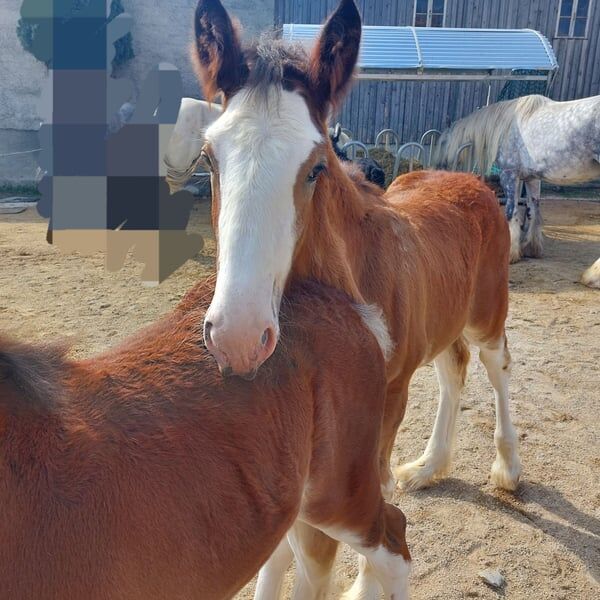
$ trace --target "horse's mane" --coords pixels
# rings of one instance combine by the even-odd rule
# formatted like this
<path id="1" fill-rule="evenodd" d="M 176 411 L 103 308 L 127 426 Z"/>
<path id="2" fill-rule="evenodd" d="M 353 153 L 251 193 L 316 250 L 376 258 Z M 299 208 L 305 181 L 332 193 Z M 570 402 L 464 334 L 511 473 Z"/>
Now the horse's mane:
<path id="1" fill-rule="evenodd" d="M 483 108 L 456 122 L 442 134 L 433 157 L 433 165 L 439 168 L 451 168 L 461 146 L 468 143 L 473 143 L 473 156 L 479 169 L 483 173 L 487 173 L 496 159 L 500 145 L 505 137 L 516 123 L 521 123 L 527 120 L 542 106 L 552 100 L 540 95 L 530 95 L 510 100 L 499 102 Z"/>

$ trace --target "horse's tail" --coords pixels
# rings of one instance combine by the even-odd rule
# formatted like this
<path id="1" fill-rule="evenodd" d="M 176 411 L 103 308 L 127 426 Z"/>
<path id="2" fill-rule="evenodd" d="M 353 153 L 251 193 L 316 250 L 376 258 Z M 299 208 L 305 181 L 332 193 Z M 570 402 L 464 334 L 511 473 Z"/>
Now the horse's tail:
<path id="1" fill-rule="evenodd" d="M 44 411 L 54 406 L 60 390 L 61 372 L 64 372 L 67 362 L 65 356 L 69 347 L 63 344 L 36 346 L 20 343 L 0 336 L 0 409 L 11 410 L 28 407 Z"/>
<path id="2" fill-rule="evenodd" d="M 473 144 L 473 158 L 481 173 L 487 173 L 497 157 L 500 145 L 515 124 L 527 119 L 543 104 L 550 101 L 543 96 L 537 95 L 531 95 L 512 100 L 502 101 L 483 108 L 456 122 L 441 135 L 432 159 L 433 166 L 439 168 L 452 168 L 461 146 L 469 143 Z"/>

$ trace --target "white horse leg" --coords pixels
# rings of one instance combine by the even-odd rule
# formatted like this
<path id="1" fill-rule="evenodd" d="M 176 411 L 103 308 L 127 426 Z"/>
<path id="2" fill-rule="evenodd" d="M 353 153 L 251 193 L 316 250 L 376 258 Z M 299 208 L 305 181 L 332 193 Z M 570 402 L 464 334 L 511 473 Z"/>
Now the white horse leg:
<path id="1" fill-rule="evenodd" d="M 405 559 L 403 555 L 390 550 L 387 544 L 382 544 L 374 546 L 366 546 L 360 537 L 352 532 L 336 529 L 326 528 L 326 533 L 331 537 L 347 544 L 359 553 L 359 574 L 352 587 L 342 596 L 343 600 L 381 600 L 381 591 L 387 600 L 409 600 L 409 590 L 410 560 Z M 404 536 L 404 527 L 401 532 L 393 522 L 385 520 L 377 525 L 389 532 L 389 538 L 398 540 L 400 535 Z M 391 510 L 398 510 L 394 506 Z"/>
<path id="2" fill-rule="evenodd" d="M 509 222 L 510 240 L 511 240 L 510 251 L 510 263 L 512 264 L 520 261 L 521 257 L 521 242 L 520 242 L 522 230 L 522 224 L 523 218 L 518 206 Z"/>
<path id="3" fill-rule="evenodd" d="M 500 176 L 500 181 L 505 194 L 506 202 L 506 213 L 509 224 L 510 237 L 511 241 L 510 252 L 510 262 L 514 263 L 519 261 L 521 257 L 521 241 L 523 218 L 519 206 L 519 201 L 521 193 L 521 182 L 512 171 L 502 170 Z"/>
<path id="4" fill-rule="evenodd" d="M 360 553 L 360 566 L 359 575 L 350 589 L 343 596 L 343 600 L 380 600 L 383 589 L 384 598 L 392 600 L 409 600 L 409 586 L 410 562 L 406 560 L 400 555 L 394 554 L 382 546 L 374 548 L 367 548 L 352 544 L 355 550 Z"/>
<path id="5" fill-rule="evenodd" d="M 293 552 L 286 535 L 268 560 L 259 571 L 254 600 L 279 600 L 281 593 L 285 574 L 294 557 Z"/>
<path id="6" fill-rule="evenodd" d="M 584 272 L 581 279 L 581 283 L 591 288 L 600 288 L 600 257 L 595 263 Z"/>
<path id="7" fill-rule="evenodd" d="M 328 591 L 332 569 L 336 554 L 338 542 L 319 530 L 305 523 L 298 521 L 288 534 L 288 539 L 296 560 L 296 577 L 292 600 L 325 600 Z"/>
<path id="8" fill-rule="evenodd" d="M 369 564 L 366 557 L 359 553 L 359 573 L 352 586 L 349 590 L 344 593 L 343 600 L 379 600 L 381 593 L 381 587 L 377 577 L 373 570 Z"/>
<path id="9" fill-rule="evenodd" d="M 518 441 L 517 434 L 510 417 L 509 404 L 509 384 L 511 364 L 511 358 L 507 345 L 506 336 L 492 342 L 478 342 L 473 340 L 480 348 L 480 358 L 487 371 L 488 377 L 494 389 L 496 412 L 496 428 L 494 438 L 497 451 L 496 458 L 491 471 L 491 481 L 495 486 L 509 490 L 516 490 L 521 472 L 521 465 L 518 453 Z"/>
<path id="10" fill-rule="evenodd" d="M 454 442 L 455 427 L 461 392 L 464 385 L 469 358 L 468 348 L 463 338 L 459 338 L 452 345 L 437 356 L 434 362 L 439 384 L 440 392 L 439 404 L 432 435 L 422 456 L 414 462 L 408 463 L 397 468 L 395 472 L 400 487 L 405 490 L 413 490 L 425 487 L 446 474 L 450 466 Z"/>
<path id="11" fill-rule="evenodd" d="M 537 179 L 530 182 L 525 182 L 527 193 L 527 209 L 529 212 L 529 226 L 522 245 L 521 251 L 523 256 L 535 258 L 540 258 L 543 254 L 543 236 L 542 232 L 543 222 L 541 215 L 539 204 L 541 195 L 541 180 Z"/>

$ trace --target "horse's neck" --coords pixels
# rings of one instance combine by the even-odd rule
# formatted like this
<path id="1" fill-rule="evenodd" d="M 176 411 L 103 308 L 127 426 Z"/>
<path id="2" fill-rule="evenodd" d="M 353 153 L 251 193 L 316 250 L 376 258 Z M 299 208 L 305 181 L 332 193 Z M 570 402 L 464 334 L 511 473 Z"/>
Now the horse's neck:
<path id="1" fill-rule="evenodd" d="M 298 245 L 291 276 L 299 278 L 312 278 L 337 288 L 343 290 L 358 302 L 365 302 L 359 286 L 361 275 L 363 253 L 361 247 L 361 232 L 360 223 L 369 203 L 368 193 L 365 194 L 337 162 L 330 168 L 331 176 L 315 193 L 313 200 L 313 209 Z"/>

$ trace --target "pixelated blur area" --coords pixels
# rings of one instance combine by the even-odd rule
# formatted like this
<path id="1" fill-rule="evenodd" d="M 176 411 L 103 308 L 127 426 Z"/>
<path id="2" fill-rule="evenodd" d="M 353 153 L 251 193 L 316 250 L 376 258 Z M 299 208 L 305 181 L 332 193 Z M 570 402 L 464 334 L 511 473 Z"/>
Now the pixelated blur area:
<path id="1" fill-rule="evenodd" d="M 148 74 L 133 105 L 134 89 L 130 81 L 112 76 L 117 43 L 131 32 L 132 18 L 126 13 L 115 14 L 114 0 L 24 0 L 21 11 L 21 29 L 34 33 L 28 39 L 28 50 L 49 68 L 49 77 L 40 99 L 39 113 L 43 119 L 40 131 L 40 167 L 45 174 L 39 186 L 38 212 L 49 221 L 47 240 L 66 252 L 106 252 L 106 266 L 111 271 L 121 269 L 129 252 L 145 265 L 141 278 L 148 284 L 158 284 L 202 249 L 203 238 L 186 232 L 194 198 L 187 190 L 170 194 L 161 153 L 176 123 L 182 96 L 181 75 L 174 66 L 164 63 L 155 66 Z"/>

